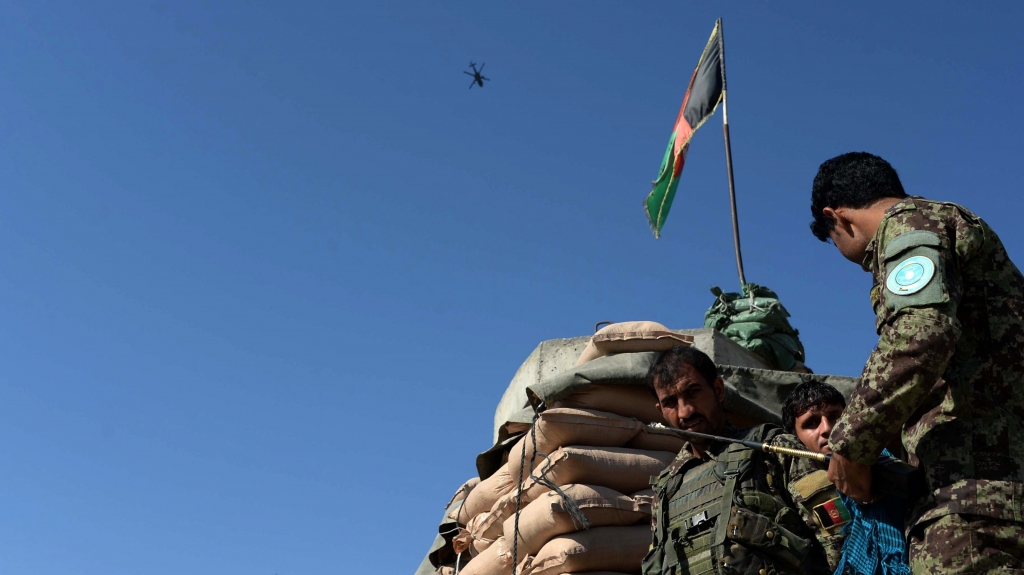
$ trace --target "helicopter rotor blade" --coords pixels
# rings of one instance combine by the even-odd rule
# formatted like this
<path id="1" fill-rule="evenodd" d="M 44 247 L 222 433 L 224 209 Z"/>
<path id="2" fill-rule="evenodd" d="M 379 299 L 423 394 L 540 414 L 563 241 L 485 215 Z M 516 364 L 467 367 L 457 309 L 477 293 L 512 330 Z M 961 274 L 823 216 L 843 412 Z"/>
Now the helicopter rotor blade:
<path id="1" fill-rule="evenodd" d="M 476 84 L 476 80 L 474 79 L 471 83 L 469 87 L 469 89 L 473 89 L 471 88 Z"/>
<path id="2" fill-rule="evenodd" d="M 475 79 L 475 75 L 469 72 L 464 71 L 463 73 L 467 75 L 473 76 Z"/>
<path id="3" fill-rule="evenodd" d="M 486 81 L 490 81 L 490 79 L 486 77 L 481 76 L 481 79 Z"/>

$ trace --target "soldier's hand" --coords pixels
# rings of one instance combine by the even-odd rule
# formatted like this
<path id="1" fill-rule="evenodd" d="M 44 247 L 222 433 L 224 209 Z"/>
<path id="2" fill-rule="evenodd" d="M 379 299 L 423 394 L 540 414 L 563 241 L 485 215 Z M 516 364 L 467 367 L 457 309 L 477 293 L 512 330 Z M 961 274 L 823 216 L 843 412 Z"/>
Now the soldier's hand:
<path id="1" fill-rule="evenodd" d="M 870 503 L 873 499 L 871 491 L 872 485 L 872 479 L 871 466 L 857 463 L 845 458 L 833 452 L 828 470 L 828 478 L 836 487 L 839 491 L 860 503 Z"/>

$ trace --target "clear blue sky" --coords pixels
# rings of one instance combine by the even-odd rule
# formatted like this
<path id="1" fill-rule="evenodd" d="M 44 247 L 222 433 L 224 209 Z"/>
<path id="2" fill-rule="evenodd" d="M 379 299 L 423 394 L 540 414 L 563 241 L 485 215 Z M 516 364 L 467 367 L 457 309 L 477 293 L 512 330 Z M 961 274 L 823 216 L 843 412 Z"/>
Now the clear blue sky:
<path id="1" fill-rule="evenodd" d="M 697 133 L 663 239 L 654 241 L 641 212 L 690 74 L 717 17 L 724 16 L 736 178 L 748 279 L 777 289 L 802 337 L 816 371 L 856 376 L 875 342 L 866 275 L 808 232 L 810 185 L 819 162 L 842 152 L 867 149 L 892 161 L 910 193 L 963 203 L 993 224 L 1017 262 L 1024 260 L 1022 208 L 1022 4 L 892 3 L 733 2 L 726 9 L 687 2 L 349 3 L 159 2 L 8 2 L 0 10 L 0 447 L 0 572 L 8 575 L 412 573 L 431 541 L 442 506 L 458 485 L 475 473 L 474 456 L 489 446 L 493 408 L 521 360 L 542 340 L 587 334 L 597 320 L 653 319 L 674 327 L 699 327 L 713 286 L 736 287 L 719 115 Z M 463 71 L 470 60 L 486 64 L 487 88 L 469 90 Z"/>

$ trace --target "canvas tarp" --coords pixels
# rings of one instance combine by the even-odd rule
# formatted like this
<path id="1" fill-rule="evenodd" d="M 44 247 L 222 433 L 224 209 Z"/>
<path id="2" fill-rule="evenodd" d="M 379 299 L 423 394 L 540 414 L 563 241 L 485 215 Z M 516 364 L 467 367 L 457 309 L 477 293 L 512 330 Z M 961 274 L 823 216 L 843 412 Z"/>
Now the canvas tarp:
<path id="1" fill-rule="evenodd" d="M 850 377 L 831 375 L 801 373 L 725 365 L 718 365 L 719 373 L 726 383 L 745 398 L 772 413 L 780 414 L 785 398 L 798 384 L 809 381 L 818 381 L 833 385 L 847 400 L 858 379 Z"/>
<path id="2" fill-rule="evenodd" d="M 564 371 L 527 388 L 527 397 L 533 407 L 539 410 L 595 384 L 645 386 L 645 377 L 650 367 L 658 357 L 659 352 L 642 352 L 638 353 L 626 353 L 602 357 Z M 733 385 L 729 378 L 724 378 L 726 382 L 726 396 L 724 404 L 726 411 L 756 423 L 770 422 L 781 423 L 780 411 L 767 409 L 744 395 Z M 769 372 L 769 370 L 754 370 L 760 372 Z"/>

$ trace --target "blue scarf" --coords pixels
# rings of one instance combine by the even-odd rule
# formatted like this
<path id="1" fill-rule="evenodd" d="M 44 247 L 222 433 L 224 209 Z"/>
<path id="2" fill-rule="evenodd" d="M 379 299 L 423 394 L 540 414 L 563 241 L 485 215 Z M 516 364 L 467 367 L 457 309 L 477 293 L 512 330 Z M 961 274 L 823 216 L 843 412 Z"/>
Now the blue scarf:
<path id="1" fill-rule="evenodd" d="M 847 573 L 858 575 L 912 575 L 908 563 L 908 552 L 903 530 L 907 511 L 907 502 L 905 498 L 889 495 L 874 503 L 863 505 L 840 493 L 843 502 L 851 512 L 851 520 L 842 530 L 848 536 L 844 542 L 842 555 L 834 575 L 843 575 Z"/>

